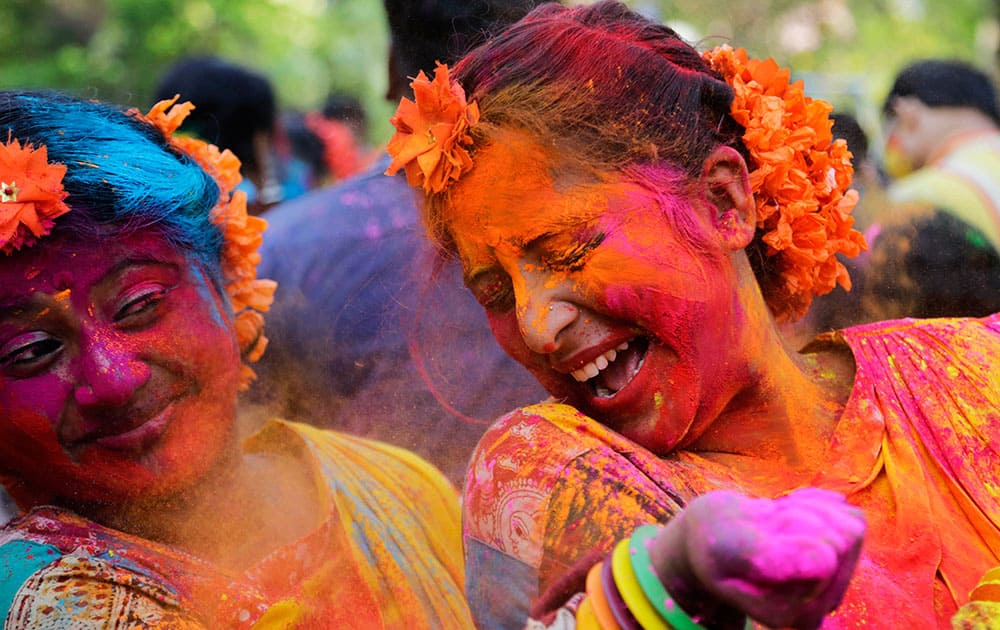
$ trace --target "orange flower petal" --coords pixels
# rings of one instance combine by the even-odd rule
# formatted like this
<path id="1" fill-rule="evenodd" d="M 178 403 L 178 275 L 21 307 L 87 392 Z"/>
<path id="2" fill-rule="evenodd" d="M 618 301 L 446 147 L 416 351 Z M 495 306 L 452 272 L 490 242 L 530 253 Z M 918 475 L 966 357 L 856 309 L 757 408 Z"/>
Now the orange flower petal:
<path id="1" fill-rule="evenodd" d="M 29 144 L 22 145 L 17 139 L 10 139 L 5 143 L 0 144 L 0 251 L 8 254 L 24 246 L 30 245 L 50 232 L 56 218 L 70 211 L 69 207 L 64 201 L 67 195 L 62 184 L 66 171 L 65 165 L 48 162 L 47 149 L 44 145 L 36 148 Z"/>
<path id="2" fill-rule="evenodd" d="M 235 322 L 237 339 L 247 362 L 258 361 L 268 343 L 262 332 L 264 320 L 261 314 L 269 310 L 277 284 L 272 280 L 256 279 L 256 267 L 260 259 L 258 250 L 268 223 L 263 218 L 250 216 L 247 211 L 246 192 L 234 190 L 242 179 L 239 160 L 229 149 L 221 150 L 216 146 L 193 137 L 172 135 L 194 107 L 189 103 L 176 104 L 179 97 L 159 102 L 145 116 L 134 109 L 129 113 L 159 128 L 175 149 L 191 157 L 215 180 L 219 188 L 219 200 L 209 214 L 210 219 L 223 235 L 221 268 L 226 291 L 236 316 Z M 245 364 L 242 368 L 242 389 L 246 388 L 256 375 Z M 247 344 L 254 344 L 252 349 L 247 349 Z"/>
<path id="3" fill-rule="evenodd" d="M 735 96 L 731 111 L 733 118 L 745 128 L 744 143 L 752 158 L 750 181 L 757 201 L 758 227 L 764 231 L 763 240 L 776 260 L 777 277 L 761 284 L 772 311 L 779 321 L 801 317 L 809 307 L 813 296 L 829 292 L 837 283 L 849 289 L 850 283 L 846 269 L 836 258 L 836 253 L 853 256 L 868 248 L 861 233 L 854 229 L 850 214 L 857 201 L 857 192 L 848 189 L 853 171 L 844 142 L 832 140 L 831 106 L 826 102 L 809 98 L 801 81 L 790 83 L 790 71 L 781 68 L 772 60 L 750 60 L 745 50 L 722 46 L 704 54 L 705 60 L 732 85 Z"/>
<path id="4" fill-rule="evenodd" d="M 427 193 L 438 193 L 472 167 L 472 160 L 464 146 L 471 144 L 472 140 L 467 128 L 479 121 L 479 110 L 476 104 L 468 104 L 462 87 L 449 81 L 447 66 L 438 63 L 432 81 L 421 71 L 411 84 L 414 92 L 414 100 L 403 98 L 391 121 L 397 131 L 387 144 L 387 151 L 393 159 L 386 171 L 386 175 L 393 175 L 404 168 L 409 185 L 422 188 Z"/>

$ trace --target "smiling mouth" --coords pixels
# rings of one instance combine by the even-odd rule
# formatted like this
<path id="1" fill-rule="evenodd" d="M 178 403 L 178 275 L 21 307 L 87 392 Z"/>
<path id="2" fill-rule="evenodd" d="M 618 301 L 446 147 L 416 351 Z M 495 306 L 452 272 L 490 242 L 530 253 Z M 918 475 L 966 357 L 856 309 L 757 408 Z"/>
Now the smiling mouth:
<path id="1" fill-rule="evenodd" d="M 587 385 L 597 398 L 611 398 L 628 385 L 643 366 L 649 346 L 649 339 L 645 337 L 635 337 L 600 356 L 571 373 L 574 379 Z"/>
<path id="2" fill-rule="evenodd" d="M 173 414 L 173 405 L 167 405 L 163 410 L 133 426 L 107 426 L 98 431 L 88 435 L 73 444 L 77 447 L 92 445 L 109 450 L 135 453 L 139 453 L 149 448 L 158 440 L 172 420 Z"/>

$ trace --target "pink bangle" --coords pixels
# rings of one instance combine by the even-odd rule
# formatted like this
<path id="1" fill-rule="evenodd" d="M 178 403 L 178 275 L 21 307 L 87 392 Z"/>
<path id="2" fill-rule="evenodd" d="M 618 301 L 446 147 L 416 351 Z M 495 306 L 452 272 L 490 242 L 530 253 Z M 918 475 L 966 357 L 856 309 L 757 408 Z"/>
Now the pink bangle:
<path id="1" fill-rule="evenodd" d="M 615 583 L 612 571 L 612 560 L 610 555 L 604 560 L 601 572 L 601 580 L 605 598 L 612 613 L 615 619 L 622 630 L 642 630 L 641 626 L 633 616 L 624 602 L 619 592 Z"/>

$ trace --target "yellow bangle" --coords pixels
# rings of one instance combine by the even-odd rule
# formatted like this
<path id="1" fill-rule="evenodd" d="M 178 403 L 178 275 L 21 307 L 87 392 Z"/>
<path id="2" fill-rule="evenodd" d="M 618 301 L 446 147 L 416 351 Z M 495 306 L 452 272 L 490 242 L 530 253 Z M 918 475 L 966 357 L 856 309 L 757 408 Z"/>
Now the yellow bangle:
<path id="1" fill-rule="evenodd" d="M 624 602 L 636 620 L 644 630 L 672 630 L 646 597 L 635 575 L 629 555 L 629 539 L 622 539 L 615 547 L 612 553 L 612 573 L 615 583 Z"/>
<path id="2" fill-rule="evenodd" d="M 610 608 L 605 596 L 601 579 L 601 574 L 604 563 L 600 561 L 589 570 L 586 579 L 586 588 L 587 598 L 591 603 L 591 609 L 599 623 L 600 627 L 606 630 L 621 630 L 621 629 Z"/>
<path id="3" fill-rule="evenodd" d="M 577 630 L 604 630 L 597 618 L 591 606 L 590 597 L 585 597 L 580 604 L 576 612 L 576 626 Z"/>

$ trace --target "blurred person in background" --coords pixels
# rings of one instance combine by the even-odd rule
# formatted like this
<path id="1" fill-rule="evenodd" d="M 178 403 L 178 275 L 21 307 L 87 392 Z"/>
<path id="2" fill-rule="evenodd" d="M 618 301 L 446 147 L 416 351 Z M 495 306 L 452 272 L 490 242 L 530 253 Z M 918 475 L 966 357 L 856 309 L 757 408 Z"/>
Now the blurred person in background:
<path id="1" fill-rule="evenodd" d="M 278 153 L 281 158 L 281 170 L 284 174 L 285 199 L 291 199 L 306 191 L 325 186 L 350 177 L 369 167 L 378 156 L 366 143 L 366 115 L 360 101 L 352 95 L 336 92 L 327 98 L 320 109 L 311 111 L 288 109 L 279 114 L 280 129 Z"/>
<path id="2" fill-rule="evenodd" d="M 282 166 L 289 187 L 294 185 L 300 192 L 294 196 L 325 185 L 330 180 L 325 155 L 326 147 L 323 141 L 310 127 L 307 122 L 307 117 L 313 114 L 296 109 L 289 109 L 281 112 L 279 118 L 284 140 L 287 144 L 286 150 L 279 152 L 283 155 Z"/>
<path id="3" fill-rule="evenodd" d="M 853 286 L 850 292 L 833 292 L 817 299 L 808 317 L 809 339 L 804 334 L 800 342 L 808 342 L 813 334 L 878 321 L 907 318 L 983 317 L 1000 311 L 1000 254 L 983 232 L 950 212 L 920 204 L 896 204 L 881 222 L 873 223 L 865 232 L 870 250 L 844 265 L 850 270 Z"/>
<path id="4" fill-rule="evenodd" d="M 329 94 L 325 100 L 321 109 L 321 113 L 326 119 L 341 121 L 349 125 L 354 135 L 363 141 L 368 137 L 368 123 L 366 111 L 357 96 L 344 92 L 334 91 Z"/>
<path id="5" fill-rule="evenodd" d="M 928 59 L 912 63 L 899 72 L 884 102 L 883 111 L 886 121 L 885 167 L 892 180 L 887 191 L 890 201 L 897 203 L 919 203 L 951 213 L 982 232 L 994 247 L 1000 249 L 1000 110 L 995 85 L 988 75 L 967 62 L 950 59 Z"/>
<path id="6" fill-rule="evenodd" d="M 896 177 L 887 188 L 868 150 L 867 136 L 852 116 L 834 113 L 834 135 L 846 139 L 853 155 L 854 186 L 862 194 L 855 214 L 857 227 L 863 231 L 870 249 L 855 258 L 842 261 L 850 272 L 853 288 L 849 293 L 838 289 L 817 298 L 807 317 L 784 330 L 795 345 L 807 343 L 815 334 L 882 320 L 906 318 L 981 317 L 1000 311 L 1000 252 L 996 236 L 1000 220 L 1000 129 L 997 125 L 996 90 L 987 75 L 963 62 L 932 60 L 914 63 L 899 74 L 884 106 L 888 124 L 886 167 Z"/>
<path id="7" fill-rule="evenodd" d="M 367 116 L 361 103 L 355 96 L 344 93 L 332 93 L 327 98 L 320 111 L 307 113 L 305 121 L 308 129 L 322 141 L 324 148 L 323 156 L 326 173 L 326 183 L 332 183 L 346 179 L 368 168 L 377 157 L 377 151 L 371 149 L 367 144 Z"/>
<path id="8" fill-rule="evenodd" d="M 280 149 L 288 149 L 278 122 L 275 92 L 270 79 L 258 72 L 223 59 L 211 56 L 199 56 L 179 60 L 164 73 L 156 87 L 154 101 L 169 99 L 179 94 L 182 100 L 191 102 L 196 106 L 180 131 L 200 138 L 233 152 L 240 160 L 245 177 L 240 186 L 248 195 L 248 206 L 252 214 L 259 214 L 278 202 L 301 193 L 301 186 L 293 176 L 288 180 L 280 168 L 284 162 L 279 155 Z"/>
<path id="9" fill-rule="evenodd" d="M 863 231 L 871 221 L 869 215 L 878 207 L 884 203 L 885 178 L 876 159 L 871 154 L 869 136 L 853 113 L 842 111 L 835 111 L 829 116 L 833 122 L 832 132 L 834 136 L 845 140 L 852 155 L 853 176 L 852 187 L 859 192 L 859 202 L 853 213 L 856 228 Z"/>
<path id="10" fill-rule="evenodd" d="M 431 270 L 437 256 L 419 229 L 417 203 L 403 176 L 386 178 L 387 155 L 360 175 L 272 208 L 267 215 L 270 227 L 262 249 L 261 272 L 281 283 L 269 319 L 270 348 L 260 367 L 261 382 L 255 401 L 285 413 L 322 412 L 339 429 L 403 445 L 430 459 L 456 483 L 462 483 L 468 455 L 488 423 L 509 408 L 545 397 L 542 388 L 497 346 L 477 301 L 460 286 L 461 271 L 456 264 Z M 438 0 L 416 3 L 405 0 L 384 0 L 390 32 L 388 100 L 396 102 L 409 91 L 409 81 L 421 71 L 432 72 L 436 63 L 455 59 L 494 30 L 526 14 L 539 0 Z"/>

